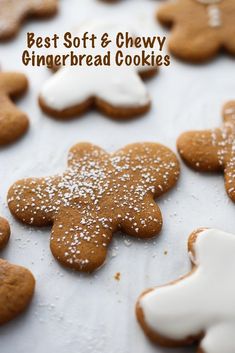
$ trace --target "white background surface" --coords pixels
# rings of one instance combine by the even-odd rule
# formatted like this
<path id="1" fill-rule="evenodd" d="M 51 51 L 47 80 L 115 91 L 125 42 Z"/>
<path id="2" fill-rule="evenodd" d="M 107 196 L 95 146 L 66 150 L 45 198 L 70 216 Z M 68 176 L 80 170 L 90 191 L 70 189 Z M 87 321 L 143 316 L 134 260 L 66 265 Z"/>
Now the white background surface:
<path id="1" fill-rule="evenodd" d="M 21 54 L 25 46 L 25 36 L 27 31 L 43 34 L 69 30 L 87 19 L 104 16 L 119 18 L 142 17 L 147 16 L 149 23 L 158 34 L 164 34 L 163 29 L 153 21 L 158 1 L 125 1 L 116 5 L 107 5 L 94 0 L 62 0 L 60 14 L 50 21 L 28 22 L 15 40 L 0 46 L 0 62 L 3 69 L 24 71 L 30 79 L 30 89 L 27 95 L 19 101 L 19 106 L 28 113 L 31 121 L 30 131 L 20 142 L 0 150 L 0 178 L 1 214 L 8 218 L 11 224 L 12 236 L 8 246 L 0 255 L 14 263 L 21 264 L 31 269 L 37 280 L 36 292 L 31 307 L 23 316 L 0 328 L 0 353 L 45 353 L 108 353 L 197 352 L 192 348 L 169 350 L 153 346 L 145 338 L 136 321 L 134 310 L 136 299 L 145 288 L 163 284 L 187 272 L 190 268 L 186 249 L 188 235 L 195 229 L 202 226 L 216 227 L 226 231 L 235 232 L 234 206 L 225 193 L 222 175 L 203 175 L 190 170 L 182 164 L 182 172 L 178 187 L 158 200 L 164 219 L 164 227 L 159 238 L 148 242 L 131 240 L 131 245 L 127 247 L 125 239 L 122 235 L 115 235 L 105 266 L 93 275 L 83 275 L 69 271 L 61 267 L 53 258 L 49 249 L 49 241 L 50 229 L 37 229 L 19 224 L 12 218 L 6 205 L 7 190 L 14 181 L 23 177 L 49 175 L 65 169 L 67 150 L 74 144 L 81 141 L 88 141 L 97 144 L 111 152 L 131 142 L 148 141 L 161 142 L 175 150 L 175 142 L 180 133 L 186 130 L 197 128 L 202 129 L 216 126 L 221 123 L 221 109 L 224 102 L 235 97 L 235 61 L 224 54 L 207 65 L 191 66 L 172 59 L 171 67 L 160 70 L 159 75 L 147 83 L 153 104 L 150 113 L 141 118 L 127 122 L 115 122 L 94 111 L 68 122 L 59 122 L 45 116 L 40 110 L 37 104 L 37 97 L 41 86 L 51 74 L 46 68 L 25 68 L 21 63 Z M 121 272 L 121 278 L 119 282 L 114 279 L 115 272 Z"/>

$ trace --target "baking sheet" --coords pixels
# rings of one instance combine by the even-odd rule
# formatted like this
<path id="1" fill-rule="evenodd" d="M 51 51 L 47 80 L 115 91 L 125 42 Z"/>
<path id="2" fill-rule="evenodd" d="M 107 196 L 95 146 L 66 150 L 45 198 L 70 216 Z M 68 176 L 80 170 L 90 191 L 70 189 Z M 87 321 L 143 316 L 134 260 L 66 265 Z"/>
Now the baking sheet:
<path id="1" fill-rule="evenodd" d="M 203 175 L 190 170 L 182 164 L 182 173 L 178 186 L 157 201 L 163 213 L 164 227 L 159 237 L 149 241 L 139 241 L 121 234 L 115 234 L 105 266 L 93 275 L 84 275 L 64 269 L 53 258 L 49 249 L 50 228 L 38 229 L 19 224 L 12 218 L 6 205 L 7 190 L 14 181 L 23 177 L 49 175 L 61 171 L 65 168 L 68 149 L 74 144 L 81 141 L 88 141 L 99 145 L 111 152 L 131 142 L 150 141 L 163 143 L 175 150 L 175 142 L 181 132 L 194 128 L 202 129 L 216 126 L 221 123 L 221 107 L 227 100 L 235 98 L 235 64 L 232 58 L 222 55 L 209 64 L 197 66 L 188 65 L 173 59 L 170 67 L 161 69 L 158 76 L 146 83 L 153 101 L 151 112 L 141 118 L 126 122 L 113 121 L 94 111 L 68 122 L 59 122 L 45 116 L 40 110 L 37 104 L 38 92 L 51 73 L 44 68 L 24 67 L 21 63 L 21 55 L 25 45 L 26 32 L 31 31 L 42 35 L 66 31 L 86 20 L 102 17 L 126 19 L 147 17 L 150 26 L 160 35 L 166 33 L 154 20 L 155 11 L 160 1 L 126 1 L 114 5 L 109 5 L 93 0 L 61 0 L 61 10 L 58 16 L 48 21 L 32 21 L 27 23 L 14 41 L 0 45 L 0 62 L 3 70 L 20 70 L 26 73 L 30 80 L 30 89 L 28 94 L 19 101 L 19 106 L 29 114 L 31 125 L 29 133 L 16 144 L 0 150 L 0 180 L 1 214 L 10 220 L 13 235 L 8 246 L 0 255 L 12 262 L 26 266 L 33 272 L 37 280 L 36 292 L 31 306 L 25 314 L 0 329 L 0 353 L 43 353 L 75 353 L 165 353 L 174 351 L 153 346 L 144 336 L 136 321 L 134 309 L 137 296 L 146 288 L 157 285 L 161 285 L 187 272 L 190 266 L 187 254 L 187 240 L 189 233 L 200 226 L 215 227 L 230 232 L 235 230 L 234 206 L 225 193 L 222 175 Z M 196 353 L 196 348 L 175 349 L 174 352 Z M 120 272 L 120 282 L 114 279 L 116 272 Z"/>

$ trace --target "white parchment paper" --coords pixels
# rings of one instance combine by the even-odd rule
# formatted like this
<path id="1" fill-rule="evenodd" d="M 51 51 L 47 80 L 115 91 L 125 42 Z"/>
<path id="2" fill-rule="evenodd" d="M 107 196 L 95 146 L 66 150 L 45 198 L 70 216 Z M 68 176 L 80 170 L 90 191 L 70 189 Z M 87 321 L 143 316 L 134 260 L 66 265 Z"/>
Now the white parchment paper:
<path id="1" fill-rule="evenodd" d="M 190 268 L 187 252 L 187 239 L 192 230 L 202 226 L 213 227 L 235 233 L 235 207 L 225 194 L 222 175 L 203 175 L 190 170 L 182 164 L 182 172 L 178 187 L 158 200 L 163 214 L 164 226 L 160 236 L 156 239 L 147 242 L 134 240 L 119 234 L 114 237 L 105 266 L 93 275 L 83 275 L 69 271 L 61 267 L 53 258 L 49 249 L 49 241 L 50 229 L 37 229 L 19 224 L 11 216 L 6 204 L 7 190 L 14 181 L 23 177 L 50 175 L 65 169 L 68 149 L 77 142 L 88 141 L 99 145 L 111 152 L 131 142 L 148 141 L 161 142 L 175 150 L 175 142 L 180 133 L 186 130 L 215 127 L 221 123 L 221 107 L 226 101 L 235 98 L 235 64 L 233 59 L 225 55 L 219 57 L 209 64 L 194 66 L 185 64 L 173 59 L 170 67 L 161 69 L 158 76 L 146 83 L 152 98 L 152 110 L 142 118 L 126 122 L 111 121 L 94 110 L 81 117 L 67 122 L 56 121 L 44 115 L 38 107 L 37 98 L 41 86 L 51 74 L 47 69 L 24 67 L 21 63 L 21 55 L 25 47 L 26 32 L 31 31 L 43 35 L 67 31 L 85 21 L 93 18 L 104 17 L 126 20 L 137 18 L 144 21 L 159 35 L 166 33 L 154 20 L 156 8 L 161 1 L 130 1 L 126 0 L 114 5 L 108 5 L 95 0 L 61 0 L 60 14 L 50 21 L 28 21 L 16 39 L 8 43 L 0 45 L 0 67 L 5 70 L 20 70 L 26 73 L 30 81 L 30 89 L 27 95 L 19 101 L 19 106 L 29 114 L 31 125 L 29 133 L 16 144 L 0 150 L 0 190 L 1 204 L 0 214 L 8 218 L 11 224 L 12 236 L 8 246 L 0 255 L 12 262 L 26 266 L 33 272 L 37 280 L 36 292 L 32 304 L 27 312 L 19 318 L 0 328 L 0 353 L 45 353 L 131 353 L 165 353 L 174 351 L 153 346 L 144 336 L 136 321 L 134 309 L 137 297 L 146 288 L 157 285 L 161 285 L 187 272 Z M 177 349 L 173 352 L 196 352 L 194 348 Z M 116 281 L 114 277 L 117 272 L 121 273 L 120 281 Z"/>

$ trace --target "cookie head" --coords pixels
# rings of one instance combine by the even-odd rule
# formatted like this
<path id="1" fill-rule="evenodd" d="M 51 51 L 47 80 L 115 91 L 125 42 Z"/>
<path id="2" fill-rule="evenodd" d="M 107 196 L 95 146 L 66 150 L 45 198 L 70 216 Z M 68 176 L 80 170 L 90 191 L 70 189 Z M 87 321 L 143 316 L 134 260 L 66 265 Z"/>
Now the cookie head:
<path id="1" fill-rule="evenodd" d="M 11 320 L 25 310 L 29 304 L 32 298 L 34 292 L 35 282 L 34 278 L 30 271 L 22 267 L 8 263 L 7 261 L 0 259 L 0 325 L 1 325 Z"/>
<path id="2" fill-rule="evenodd" d="M 0 40 L 7 40 L 12 38 L 16 36 L 19 31 L 22 24 L 27 18 L 35 17 L 42 18 L 54 15 L 57 11 L 58 4 L 56 0 L 25 0 L 21 1 L 17 0 L 0 0 Z"/>
<path id="3" fill-rule="evenodd" d="M 29 121 L 27 115 L 18 109 L 14 103 L 13 104 L 12 98 L 16 98 L 23 94 L 27 91 L 28 85 L 27 79 L 24 74 L 13 72 L 0 72 L 0 146 L 6 145 L 15 141 L 25 134 L 28 129 L 29 125 Z"/>
<path id="4" fill-rule="evenodd" d="M 207 353 L 232 353 L 235 349 L 235 344 L 233 334 L 235 327 L 235 311 L 233 308 L 233 300 L 235 293 L 235 283 L 232 278 L 235 267 L 234 255 L 235 247 L 235 236 L 215 229 L 200 229 L 192 234 L 189 240 L 189 251 L 193 266 L 192 272 L 176 281 L 168 285 L 150 290 L 142 295 L 139 299 L 137 306 L 137 317 L 146 334 L 157 343 L 168 346 L 177 346 L 189 344 L 199 340 L 200 343 L 200 352 Z"/>
<path id="5" fill-rule="evenodd" d="M 233 0 L 175 0 L 177 1 L 167 0 L 159 9 L 157 13 L 158 20 L 164 25 L 170 26 L 172 32 L 169 39 L 169 48 L 172 53 L 179 58 L 190 62 L 199 63 L 206 61 L 214 57 L 221 51 L 225 49 L 230 55 L 235 55 L 235 48 L 234 37 L 235 25 L 234 20 L 235 4 Z"/>
<path id="6" fill-rule="evenodd" d="M 6 244 L 7 244 L 10 237 L 10 228 L 9 224 L 5 218 L 0 217 L 0 250 L 4 248 Z"/>
<path id="7" fill-rule="evenodd" d="M 210 130 L 198 131 L 190 131 L 182 134 L 177 141 L 177 146 L 179 153 L 186 164 L 196 170 L 204 172 L 223 172 L 225 180 L 225 188 L 230 198 L 235 202 L 235 112 L 235 102 L 229 102 L 224 106 L 223 110 L 224 124 L 219 128 Z"/>
<path id="8" fill-rule="evenodd" d="M 153 199 L 163 194 L 174 186 L 179 176 L 179 166 L 176 156 L 167 148 L 161 145 L 152 143 L 135 144 L 129 145 L 111 155 L 98 147 L 87 143 L 81 143 L 73 147 L 69 153 L 68 168 L 63 175 L 38 179 L 24 179 L 14 184 L 9 191 L 8 198 L 9 207 L 13 215 L 23 222 L 37 226 L 53 224 L 50 244 L 53 255 L 64 265 L 80 271 L 92 271 L 101 266 L 105 261 L 107 250 L 113 234 L 118 230 L 122 230 L 131 236 L 146 238 L 154 236 L 160 232 L 162 225 L 161 211 Z"/>

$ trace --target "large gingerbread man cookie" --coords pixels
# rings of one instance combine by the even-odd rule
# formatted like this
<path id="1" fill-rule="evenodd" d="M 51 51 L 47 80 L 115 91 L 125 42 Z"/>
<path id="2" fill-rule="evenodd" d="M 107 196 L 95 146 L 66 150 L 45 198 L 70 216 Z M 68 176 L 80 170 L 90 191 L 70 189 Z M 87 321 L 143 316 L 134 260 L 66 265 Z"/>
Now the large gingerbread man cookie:
<path id="1" fill-rule="evenodd" d="M 149 290 L 142 294 L 138 301 L 136 310 L 138 319 L 147 336 L 152 340 L 161 345 L 172 347 L 186 345 L 190 344 L 196 341 L 200 341 L 199 353 L 235 353 L 235 341 L 234 337 L 235 325 L 235 309 L 234 305 L 235 291 L 235 282 L 234 278 L 235 264 L 235 235 L 226 233 L 215 229 L 200 229 L 192 234 L 189 239 L 189 253 L 193 266 L 191 273 L 165 286 Z"/>
<path id="2" fill-rule="evenodd" d="M 161 6 L 157 14 L 157 18 L 162 24 L 172 26 L 172 33 L 169 40 L 169 50 L 176 56 L 187 61 L 198 62 L 202 62 L 212 58 L 221 50 L 225 50 L 230 54 L 235 55 L 235 23 L 234 19 L 235 9 L 235 4 L 234 0 L 170 0 Z"/>
<path id="3" fill-rule="evenodd" d="M 30 302 L 33 296 L 34 292 L 35 284 L 35 280 L 33 276 L 30 271 L 23 267 L 16 265 L 11 264 L 4 260 L 0 259 L 0 325 L 1 325 L 11 320 L 17 316 L 26 309 Z"/>
<path id="4" fill-rule="evenodd" d="M 136 36 L 137 30 L 131 26 L 123 26 L 116 23 L 102 22 L 97 21 L 89 24 L 81 28 L 77 35 L 78 37 L 82 36 L 85 31 L 89 36 L 93 33 L 98 38 L 94 48 L 90 48 L 87 43 L 87 49 L 78 49 L 78 52 L 82 57 L 80 64 L 73 66 L 64 66 L 57 71 L 45 84 L 42 88 L 39 99 L 40 106 L 45 113 L 50 115 L 55 118 L 64 119 L 85 113 L 88 109 L 96 108 L 103 113 L 119 120 L 143 114 L 149 110 L 151 104 L 151 100 L 146 87 L 141 78 L 147 78 L 155 74 L 156 70 L 156 66 L 141 65 L 126 65 L 125 63 L 118 65 L 116 61 L 117 56 L 115 54 L 118 50 L 115 43 L 117 34 L 121 32 Z M 109 63 L 104 63 L 98 66 L 93 63 L 88 64 L 83 56 L 91 56 L 99 62 L 98 58 L 106 55 L 107 47 L 101 46 L 103 36 L 106 32 L 108 35 L 109 44 L 108 51 L 111 53 Z M 138 54 L 141 55 L 142 49 L 132 48 L 128 50 L 123 47 L 118 52 L 122 51 L 123 58 L 117 59 L 120 64 L 128 51 L 129 57 L 133 57 Z"/>
<path id="5" fill-rule="evenodd" d="M 4 248 L 8 241 L 10 236 L 10 228 L 9 224 L 5 218 L 0 217 L 0 250 Z"/>
<path id="6" fill-rule="evenodd" d="M 224 172 L 225 180 L 225 188 L 230 198 L 235 202 L 235 101 L 230 101 L 224 107 L 223 112 L 224 122 L 221 128 L 211 130 L 199 131 L 192 131 L 184 133 L 179 137 L 177 144 L 178 150 L 183 160 L 193 169 L 204 172 Z"/>
<path id="7" fill-rule="evenodd" d="M 35 17 L 39 18 L 43 18 L 48 17 L 54 15 L 57 11 L 58 4 L 58 0 L 0 0 L 0 41 L 12 38 L 19 32 L 22 22 L 28 18 Z"/>
<path id="8" fill-rule="evenodd" d="M 121 229 L 131 236 L 143 238 L 153 237 L 160 232 L 162 225 L 161 211 L 153 199 L 163 194 L 174 186 L 179 176 L 179 165 L 176 157 L 173 152 L 164 146 L 153 143 L 140 143 L 129 145 L 110 155 L 100 148 L 88 143 L 81 143 L 74 146 L 70 151 L 68 161 L 68 168 L 63 175 L 57 175 L 52 177 L 24 179 L 15 183 L 10 189 L 8 195 L 8 204 L 13 215 L 24 223 L 37 226 L 53 225 L 50 244 L 52 253 L 59 262 L 76 270 L 93 271 L 104 263 L 109 244 L 113 233 Z"/>
<path id="9" fill-rule="evenodd" d="M 11 98 L 16 98 L 21 95 L 25 93 L 28 87 L 27 79 L 24 74 L 13 72 L 0 72 L 0 146 L 8 144 L 18 139 L 28 131 L 29 121 L 27 115 L 18 109 L 14 103 L 12 102 Z"/>

